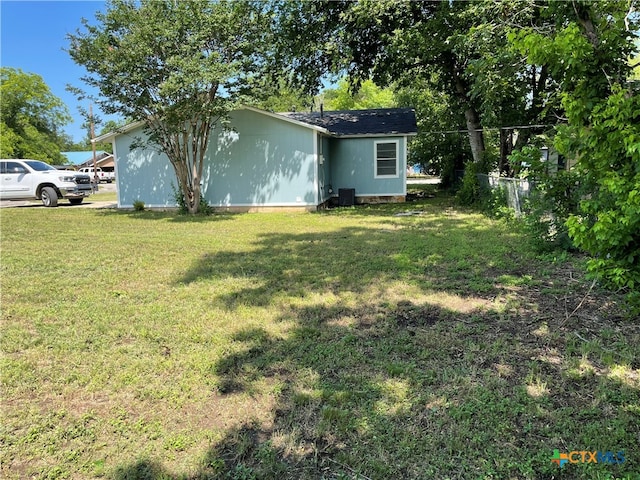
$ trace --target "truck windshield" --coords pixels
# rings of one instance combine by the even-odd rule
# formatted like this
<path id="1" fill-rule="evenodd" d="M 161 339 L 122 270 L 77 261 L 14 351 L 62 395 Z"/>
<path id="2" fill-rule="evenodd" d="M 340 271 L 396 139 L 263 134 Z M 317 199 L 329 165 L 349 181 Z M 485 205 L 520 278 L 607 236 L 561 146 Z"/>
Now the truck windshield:
<path id="1" fill-rule="evenodd" d="M 34 170 L 38 171 L 57 170 L 52 166 L 41 161 L 32 160 L 24 162 L 28 165 Z"/>

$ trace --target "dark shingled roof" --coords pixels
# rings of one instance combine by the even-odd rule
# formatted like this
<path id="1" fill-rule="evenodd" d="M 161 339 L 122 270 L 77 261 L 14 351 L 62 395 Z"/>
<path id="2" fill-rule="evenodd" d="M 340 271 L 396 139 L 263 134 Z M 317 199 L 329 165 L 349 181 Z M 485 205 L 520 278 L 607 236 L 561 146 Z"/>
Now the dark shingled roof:
<path id="1" fill-rule="evenodd" d="M 365 135 L 410 134 L 417 134 L 417 128 L 414 108 L 390 108 L 388 109 L 352 110 L 338 111 L 312 112 L 309 113 L 299 112 L 280 113 L 280 115 L 305 123 L 327 129 L 332 134 L 338 136 Z"/>

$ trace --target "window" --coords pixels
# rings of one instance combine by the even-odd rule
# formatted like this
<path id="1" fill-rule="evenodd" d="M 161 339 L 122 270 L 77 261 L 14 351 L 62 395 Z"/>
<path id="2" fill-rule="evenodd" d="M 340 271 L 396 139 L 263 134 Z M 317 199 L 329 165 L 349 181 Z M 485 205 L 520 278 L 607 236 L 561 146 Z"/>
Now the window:
<path id="1" fill-rule="evenodd" d="M 375 178 L 386 177 L 398 177 L 398 142 L 396 141 L 388 142 L 380 141 L 375 143 Z"/>
<path id="2" fill-rule="evenodd" d="M 17 162 L 13 162 L 9 161 L 10 162 L 2 162 L 0 169 L 0 173 L 5 174 L 21 174 L 28 173 L 24 166 Z"/>

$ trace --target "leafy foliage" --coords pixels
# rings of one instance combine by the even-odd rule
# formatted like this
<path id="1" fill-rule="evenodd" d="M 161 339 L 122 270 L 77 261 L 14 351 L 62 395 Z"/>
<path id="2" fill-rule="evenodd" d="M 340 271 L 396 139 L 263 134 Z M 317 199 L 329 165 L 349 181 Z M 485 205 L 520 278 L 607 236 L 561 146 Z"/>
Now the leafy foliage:
<path id="1" fill-rule="evenodd" d="M 190 213 L 189 207 L 185 198 L 183 192 L 176 188 L 174 184 L 172 184 L 172 197 L 178 207 L 178 212 L 183 215 Z M 198 209 L 198 213 L 204 215 L 210 215 L 214 212 L 201 191 L 200 195 Z M 136 206 L 136 202 L 134 202 L 134 210 Z M 144 203 L 143 208 L 144 210 Z"/>
<path id="2" fill-rule="evenodd" d="M 558 248 L 565 250 L 570 250 L 576 248 L 568 234 L 567 220 L 578 212 L 578 204 L 585 191 L 579 174 L 575 171 L 550 171 L 547 162 L 540 161 L 541 155 L 538 147 L 528 146 L 510 156 L 513 163 L 529 165 L 521 176 L 531 182 L 531 192 L 523 210 L 524 216 L 522 220 L 532 244 L 540 251 L 552 250 Z"/>
<path id="3" fill-rule="evenodd" d="M 571 148 L 579 157 L 579 167 L 585 180 L 592 188 L 592 194 L 580 203 L 580 212 L 569 219 L 569 232 L 578 246 L 594 256 L 589 266 L 592 271 L 617 287 L 637 288 L 640 284 L 640 97 L 617 86 L 608 98 L 595 107 L 591 114 L 592 124 L 587 127 L 562 132 L 561 140 L 567 140 L 564 148 Z"/>
<path id="4" fill-rule="evenodd" d="M 370 79 L 363 81 L 358 87 L 355 92 L 347 78 L 343 78 L 338 83 L 337 88 L 324 89 L 322 99 L 325 110 L 342 110 L 384 108 L 388 108 L 395 107 L 397 104 L 393 90 L 389 88 L 383 88 L 379 87 Z"/>
<path id="5" fill-rule="evenodd" d="M 472 157 L 468 141 L 464 133 L 458 131 L 460 125 L 464 123 L 464 116 L 455 110 L 452 99 L 450 95 L 434 87 L 435 83 L 417 78 L 413 84 L 397 89 L 396 96 L 399 105 L 415 107 L 418 129 L 418 135 L 412 140 L 408 161 L 412 164 L 421 164 L 429 174 L 440 176 L 442 186 L 446 188 L 454 187 L 459 180 L 457 172 L 462 171 L 466 162 L 470 161 Z"/>
<path id="6" fill-rule="evenodd" d="M 467 163 L 460 190 L 457 193 L 457 199 L 462 205 L 469 206 L 476 204 L 481 200 L 481 188 L 477 176 L 478 173 L 487 173 L 480 168 L 480 164 L 473 162 Z"/>
<path id="7" fill-rule="evenodd" d="M 272 83 L 266 83 L 254 94 L 258 94 L 252 104 L 258 108 L 274 112 L 285 112 L 306 110 L 309 106 L 313 104 L 313 99 L 311 95 L 306 94 L 302 88 L 290 85 L 283 79 L 274 79 Z"/>
<path id="8" fill-rule="evenodd" d="M 60 99 L 53 95 L 44 81 L 39 75 L 3 66 L 0 70 L 0 96 L 2 100 L 2 107 L 0 111 L 0 158 L 29 158 L 41 160 L 56 164 L 62 164 L 66 160 L 60 153 L 61 146 L 64 142 L 64 135 L 60 133 L 60 128 L 71 121 L 67 108 Z"/>
<path id="9" fill-rule="evenodd" d="M 264 45 L 265 17 L 249 2 L 230 2 L 188 1 L 184 2 L 113 0 L 105 13 L 96 13 L 97 25 L 84 21 L 84 31 L 70 36 L 70 56 L 90 73 L 82 78 L 86 84 L 96 88 L 101 94 L 95 100 L 106 113 L 144 122 L 150 144 L 166 154 L 174 167 L 180 189 L 183 193 L 189 212 L 198 212 L 204 157 L 212 127 L 219 123 L 224 124 L 229 112 L 241 102 L 256 83 L 258 65 L 263 59 L 260 53 Z"/>
<path id="10" fill-rule="evenodd" d="M 558 151 L 576 162 L 576 170 L 587 192 L 580 201 L 578 211 L 569 216 L 568 232 L 575 244 L 593 256 L 589 264 L 591 272 L 614 287 L 635 291 L 640 283 L 640 102 L 637 90 L 627 81 L 630 76 L 630 67 L 627 60 L 634 48 L 634 32 L 638 30 L 625 2 L 588 3 L 584 2 L 561 3 L 552 4 L 545 14 L 553 17 L 555 23 L 551 31 L 541 32 L 531 28 L 521 29 L 510 36 L 513 43 L 525 53 L 533 64 L 546 64 L 561 87 L 561 97 L 569 124 L 558 127 L 555 145 Z"/>
<path id="11" fill-rule="evenodd" d="M 283 68 L 289 77 L 304 83 L 309 90 L 317 89 L 323 75 L 348 73 L 351 84 L 357 85 L 371 78 L 379 86 L 392 86 L 417 109 L 420 133 L 414 145 L 415 163 L 428 163 L 435 173 L 443 173 L 447 185 L 452 185 L 456 170 L 461 170 L 468 157 L 480 163 L 488 151 L 500 145 L 500 169 L 508 169 L 507 155 L 514 149 L 526 145 L 540 128 L 525 129 L 518 133 L 516 146 L 510 134 L 488 139 L 485 128 L 556 123 L 561 110 L 556 85 L 545 64 L 539 67 L 526 62 L 525 55 L 510 43 L 507 35 L 512 25 L 544 25 L 549 22 L 532 1 L 502 2 L 418 2 L 387 0 L 361 0 L 357 2 L 287 2 L 279 7 L 279 50 Z M 467 130 L 464 137 L 459 130 Z"/>

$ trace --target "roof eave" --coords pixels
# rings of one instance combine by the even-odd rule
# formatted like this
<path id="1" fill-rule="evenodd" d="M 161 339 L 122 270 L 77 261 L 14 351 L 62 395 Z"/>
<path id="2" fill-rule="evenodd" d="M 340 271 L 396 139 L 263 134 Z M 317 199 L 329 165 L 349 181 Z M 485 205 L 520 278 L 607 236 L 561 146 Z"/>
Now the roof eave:
<path id="1" fill-rule="evenodd" d="M 329 135 L 333 135 L 330 131 L 325 128 L 305 122 L 294 119 L 285 115 L 260 109 L 255 107 L 245 105 L 241 108 L 275 118 L 300 126 L 314 130 L 318 132 L 323 133 Z"/>
<path id="2" fill-rule="evenodd" d="M 116 130 L 100 136 L 96 137 L 91 140 L 92 143 L 102 143 L 110 141 L 118 135 L 126 133 L 131 131 L 144 125 L 146 123 L 143 121 L 137 121 L 126 125 Z"/>
<path id="3" fill-rule="evenodd" d="M 395 137 L 416 136 L 418 132 L 409 132 L 405 133 L 399 132 L 392 132 L 390 133 L 377 133 L 355 134 L 345 134 L 331 133 L 331 135 L 337 138 L 360 138 L 383 137 Z"/>
<path id="4" fill-rule="evenodd" d="M 325 128 L 314 125 L 296 120 L 283 115 L 253 107 L 244 104 L 241 108 L 275 118 L 284 121 L 329 135 L 333 135 L 330 131 Z M 112 140 L 117 135 L 126 133 L 146 124 L 144 121 L 137 121 L 126 125 L 119 129 L 97 137 L 91 140 L 94 143 L 100 143 Z"/>

